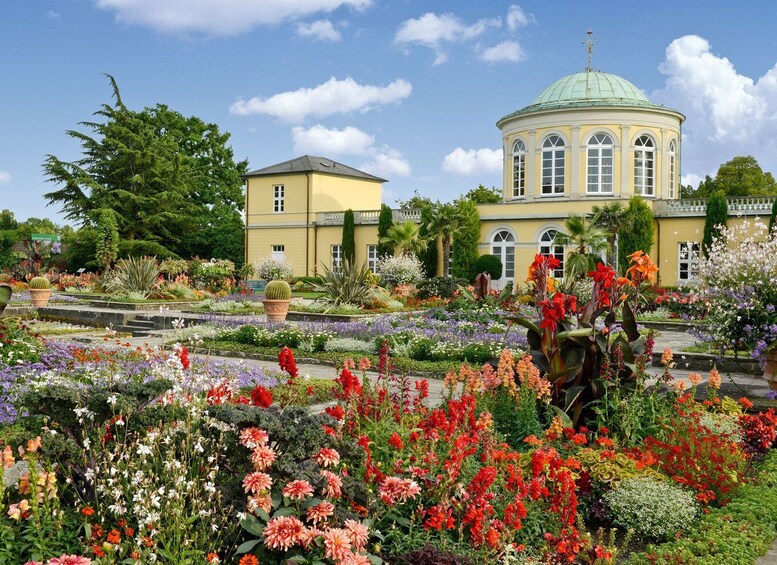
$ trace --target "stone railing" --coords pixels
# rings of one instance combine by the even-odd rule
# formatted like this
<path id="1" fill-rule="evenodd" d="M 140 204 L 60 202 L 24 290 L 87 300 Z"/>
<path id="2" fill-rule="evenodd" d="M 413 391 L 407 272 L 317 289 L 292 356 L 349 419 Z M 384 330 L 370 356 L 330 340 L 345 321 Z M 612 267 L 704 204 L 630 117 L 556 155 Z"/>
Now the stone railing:
<path id="1" fill-rule="evenodd" d="M 421 211 L 417 209 L 404 210 L 406 209 L 396 209 L 392 211 L 392 219 L 394 223 L 403 223 L 409 221 L 420 223 L 421 219 Z M 354 211 L 354 224 L 359 225 L 378 224 L 380 214 L 380 210 L 367 210 L 365 211 Z M 319 225 L 342 225 L 344 220 L 344 212 L 321 212 L 316 214 L 316 223 Z"/>
<path id="2" fill-rule="evenodd" d="M 775 198 L 774 196 L 748 196 L 744 197 L 727 197 L 729 216 L 758 216 L 769 215 Z M 654 203 L 654 212 L 657 217 L 678 216 L 705 216 L 707 199 L 681 199 L 679 200 L 659 200 Z"/>

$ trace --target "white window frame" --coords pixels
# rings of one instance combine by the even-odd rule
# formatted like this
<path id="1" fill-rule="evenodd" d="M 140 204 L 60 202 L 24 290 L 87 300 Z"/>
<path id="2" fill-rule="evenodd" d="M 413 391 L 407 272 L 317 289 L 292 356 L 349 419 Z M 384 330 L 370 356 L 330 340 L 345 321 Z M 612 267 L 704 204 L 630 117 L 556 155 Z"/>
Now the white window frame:
<path id="1" fill-rule="evenodd" d="M 566 148 L 564 140 L 558 135 L 552 134 L 545 139 L 542 146 L 542 177 L 541 195 L 546 197 L 563 195 L 565 191 L 565 152 Z"/>
<path id="2" fill-rule="evenodd" d="M 281 184 L 279 185 L 273 185 L 273 213 L 283 213 L 285 210 L 285 186 Z"/>
<path id="3" fill-rule="evenodd" d="M 647 135 L 641 135 L 635 140 L 634 159 L 634 185 L 635 193 L 645 197 L 655 197 L 655 151 L 656 147 L 652 138 Z"/>
<path id="4" fill-rule="evenodd" d="M 587 144 L 586 183 L 586 192 L 591 195 L 606 194 L 608 195 L 613 193 L 613 175 L 614 143 L 612 138 L 607 132 L 597 132 L 590 137 Z"/>
<path id="5" fill-rule="evenodd" d="M 523 141 L 519 139 L 513 145 L 512 157 L 513 175 L 512 198 L 523 198 L 525 194 L 526 168 L 526 147 Z"/>
<path id="6" fill-rule="evenodd" d="M 668 195 L 670 199 L 674 199 L 676 192 L 676 145 L 675 140 L 671 140 L 669 145 L 668 154 L 669 165 L 668 170 Z"/>
<path id="7" fill-rule="evenodd" d="M 565 258 L 565 253 L 564 246 L 552 244 L 558 231 L 556 228 L 550 228 L 543 231 L 539 238 L 538 247 L 538 251 L 540 255 L 554 257 L 560 261 L 560 266 L 554 270 L 552 274 L 555 279 L 562 280 L 564 276 Z"/>
<path id="8" fill-rule="evenodd" d="M 343 252 L 341 244 L 332 244 L 330 250 L 330 262 L 332 271 L 338 271 L 342 269 L 343 261 Z"/>
<path id="9" fill-rule="evenodd" d="M 499 258 L 502 263 L 502 274 L 499 280 L 503 283 L 502 286 L 508 282 L 514 281 L 515 277 L 515 245 L 516 239 L 513 233 L 505 229 L 500 229 L 491 237 L 491 254 Z"/>
<path id="10" fill-rule="evenodd" d="M 367 263 L 369 268 L 372 273 L 377 274 L 378 258 L 379 260 L 378 249 L 378 244 L 367 244 Z"/>
<path id="11" fill-rule="evenodd" d="M 271 250 L 271 257 L 276 260 L 285 261 L 285 245 L 272 245 Z"/>
<path id="12" fill-rule="evenodd" d="M 701 259 L 701 242 L 687 241 L 685 242 L 678 242 L 678 281 L 691 282 L 698 280 L 698 272 Z"/>

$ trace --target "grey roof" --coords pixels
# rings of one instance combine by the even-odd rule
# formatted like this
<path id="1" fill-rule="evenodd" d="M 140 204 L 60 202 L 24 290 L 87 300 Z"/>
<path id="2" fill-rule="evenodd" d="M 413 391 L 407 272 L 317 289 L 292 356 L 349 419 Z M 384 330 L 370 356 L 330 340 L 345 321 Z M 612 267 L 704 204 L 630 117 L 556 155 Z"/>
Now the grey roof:
<path id="1" fill-rule="evenodd" d="M 373 181 L 388 182 L 387 180 L 370 174 L 338 162 L 322 157 L 305 155 L 297 158 L 246 173 L 243 177 L 248 177 L 265 176 L 311 172 L 330 174 L 359 178 Z"/>

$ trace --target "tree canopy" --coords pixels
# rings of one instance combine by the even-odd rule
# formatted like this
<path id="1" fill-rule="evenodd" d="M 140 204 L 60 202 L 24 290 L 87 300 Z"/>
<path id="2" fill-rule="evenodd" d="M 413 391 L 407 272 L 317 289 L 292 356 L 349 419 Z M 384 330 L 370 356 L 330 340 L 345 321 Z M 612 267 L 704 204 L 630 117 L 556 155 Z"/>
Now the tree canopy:
<path id="1" fill-rule="evenodd" d="M 756 196 L 777 195 L 777 183 L 772 173 L 763 171 L 756 159 L 751 156 L 737 156 L 720 166 L 714 179 L 707 175 L 695 190 L 689 192 L 688 187 L 681 187 L 681 197 L 706 198 L 710 197 L 720 189 L 726 197 L 747 196 Z"/>
<path id="2" fill-rule="evenodd" d="M 498 203 L 502 201 L 502 190 L 493 186 L 488 188 L 481 184 L 476 188 L 472 189 L 463 196 L 463 198 L 471 201 L 477 204 L 483 204 Z"/>
<path id="3" fill-rule="evenodd" d="M 91 134 L 70 130 L 66 134 L 81 143 L 82 156 L 71 163 L 49 154 L 43 166 L 49 180 L 61 187 L 45 195 L 50 203 L 58 203 L 67 217 L 86 227 L 95 227 L 102 210 L 112 210 L 121 240 L 120 256 L 151 248 L 184 257 L 195 256 L 227 258 L 241 264 L 243 259 L 243 199 L 241 175 L 247 170 L 247 161 L 235 162 L 232 150 L 227 144 L 230 134 L 219 132 L 217 125 L 206 123 L 196 117 L 186 117 L 162 104 L 139 111 L 130 110 L 123 102 L 116 80 L 108 76 L 113 92 L 114 104 L 103 104 L 95 114 L 99 120 L 81 123 Z"/>
<path id="4" fill-rule="evenodd" d="M 626 213 L 625 219 L 630 229 L 620 232 L 619 266 L 619 271 L 624 274 L 629 266 L 629 255 L 637 251 L 650 252 L 653 246 L 654 234 L 654 216 L 651 208 L 639 195 L 635 195 L 630 198 Z"/>

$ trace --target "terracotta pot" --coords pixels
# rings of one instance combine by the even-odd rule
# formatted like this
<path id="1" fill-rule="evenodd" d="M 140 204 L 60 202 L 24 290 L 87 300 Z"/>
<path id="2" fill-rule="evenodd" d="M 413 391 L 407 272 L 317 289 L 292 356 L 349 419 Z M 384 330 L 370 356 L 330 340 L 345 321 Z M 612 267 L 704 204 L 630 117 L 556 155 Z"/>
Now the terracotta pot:
<path id="1" fill-rule="evenodd" d="M 48 306 L 47 305 L 50 299 L 52 293 L 52 289 L 50 288 L 48 289 L 29 289 L 32 305 L 37 308 Z"/>
<path id="2" fill-rule="evenodd" d="M 281 322 L 285 321 L 289 306 L 290 300 L 272 300 L 266 299 L 262 301 L 266 316 L 268 322 Z"/>

